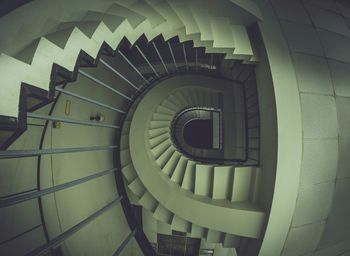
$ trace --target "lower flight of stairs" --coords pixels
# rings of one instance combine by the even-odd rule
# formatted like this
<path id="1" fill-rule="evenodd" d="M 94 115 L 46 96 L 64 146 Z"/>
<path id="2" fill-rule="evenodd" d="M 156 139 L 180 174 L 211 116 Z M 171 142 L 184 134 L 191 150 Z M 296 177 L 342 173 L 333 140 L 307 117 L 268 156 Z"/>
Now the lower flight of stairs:
<path id="1" fill-rule="evenodd" d="M 191 193 L 198 198 L 227 205 L 234 203 L 249 202 L 256 205 L 262 171 L 257 167 L 249 166 L 243 167 L 230 165 L 208 164 L 201 163 L 182 155 L 173 144 L 170 134 L 171 123 L 176 113 L 185 108 L 193 106 L 218 107 L 218 95 L 216 91 L 211 91 L 205 88 L 195 87 L 183 87 L 185 88 L 176 90 L 163 100 L 161 104 L 153 110 L 152 117 L 148 125 L 149 129 L 145 133 L 145 138 L 152 154 L 150 161 L 154 160 L 162 172 L 161 176 L 168 180 L 170 190 L 176 187 L 180 188 L 187 193 Z M 121 147 L 121 157 L 122 171 L 126 184 L 138 203 L 142 206 L 147 217 L 147 222 L 152 223 L 152 238 L 155 242 L 155 233 L 171 234 L 171 230 L 186 232 L 189 237 L 201 238 L 210 243 L 222 244 L 223 247 L 233 248 L 239 246 L 240 236 L 227 233 L 197 225 L 176 215 L 157 201 L 147 189 L 138 175 L 133 162 L 130 150 L 129 130 L 137 104 L 129 112 L 122 130 Z M 147 124 L 140 124 L 140 129 L 147 127 Z M 153 175 L 160 175 L 158 172 Z"/>

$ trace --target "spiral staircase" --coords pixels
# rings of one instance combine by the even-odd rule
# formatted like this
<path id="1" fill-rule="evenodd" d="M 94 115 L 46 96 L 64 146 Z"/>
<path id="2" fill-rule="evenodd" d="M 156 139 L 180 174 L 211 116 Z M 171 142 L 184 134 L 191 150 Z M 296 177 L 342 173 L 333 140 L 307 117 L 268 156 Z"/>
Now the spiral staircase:
<path id="1" fill-rule="evenodd" d="M 185 232 L 187 236 L 202 241 L 201 248 L 214 250 L 216 255 L 235 255 L 261 236 L 266 215 L 257 202 L 261 172 L 259 168 L 259 112 L 256 85 L 253 71 L 258 59 L 244 23 L 238 25 L 234 17 L 215 15 L 226 7 L 232 10 L 243 9 L 246 23 L 258 19 L 238 3 L 227 3 L 219 8 L 208 2 L 212 9 L 200 7 L 198 3 L 166 1 L 113 1 L 106 6 L 106 2 L 96 3 L 72 20 L 56 20 L 53 28 L 27 44 L 14 53 L 0 55 L 1 75 L 6 86 L 1 102 L 1 169 L 11 171 L 2 188 L 1 206 L 2 236 L 1 250 L 3 255 L 58 255 L 65 254 L 134 255 L 132 241 L 137 241 L 143 254 L 150 255 L 160 252 L 157 245 L 157 234 L 170 235 L 174 232 Z M 211 159 L 209 150 L 193 150 L 192 154 L 184 154 L 171 139 L 171 122 L 179 111 L 191 107 L 224 109 L 225 136 L 235 144 L 235 148 L 224 142 L 224 150 Z M 87 240 L 88 231 L 94 225 L 105 227 L 100 232 L 100 237 L 110 237 L 107 241 Z M 85 240 L 94 244 L 95 251 L 86 251 L 73 245 Z M 132 205 L 142 205 L 143 226 L 134 215 Z M 22 167 L 37 166 L 36 170 L 22 176 Z M 111 231 L 111 226 L 130 231 L 126 234 Z M 18 175 L 23 177 L 23 184 L 12 183 Z M 23 185 L 30 175 L 33 181 L 30 187 Z M 73 211 L 73 204 L 81 204 L 81 210 Z M 33 220 L 26 220 L 26 214 L 35 216 Z M 240 155 L 239 160 L 232 158 L 232 154 Z M 87 200 L 91 202 L 89 206 L 82 206 Z M 123 211 L 126 219 L 121 220 Z"/>
<path id="2" fill-rule="evenodd" d="M 297 56 L 307 48 L 317 56 L 316 39 L 309 44 L 308 38 L 315 30 L 322 35 L 322 25 L 329 31 L 333 23 L 324 23 L 313 16 L 316 8 L 339 13 L 327 0 L 320 1 L 306 0 L 296 2 L 271 0 L 192 0 L 188 1 L 152 0 L 76 0 L 35 1 L 8 1 L 1 10 L 0 27 L 0 75 L 1 79 L 0 108 L 0 255 L 213 255 L 217 256 L 344 255 L 348 249 L 345 231 L 340 232 L 345 242 L 327 242 L 334 233 L 317 225 L 335 222 L 331 210 L 324 216 L 317 196 L 310 196 L 308 191 L 325 184 L 316 182 L 322 173 L 316 173 L 305 185 L 305 171 L 312 124 L 324 119 L 316 110 L 309 115 L 312 89 L 303 90 L 302 85 L 308 71 L 315 76 L 306 82 L 324 84 L 325 68 L 315 71 L 321 61 L 305 64 Z M 342 47 L 326 47 L 333 35 L 322 44 L 328 59 L 344 59 L 334 50 Z M 314 30 L 306 30 L 302 7 L 309 14 Z M 202 121 L 203 126 L 186 135 L 184 130 L 197 121 Z M 347 18 L 347 2 L 336 1 Z M 200 139 L 207 146 L 196 146 L 187 137 Z M 325 111 L 324 115 L 331 120 L 338 113 Z M 326 203 L 328 199 L 321 189 L 316 191 Z M 342 220 L 346 214 L 339 210 Z"/>

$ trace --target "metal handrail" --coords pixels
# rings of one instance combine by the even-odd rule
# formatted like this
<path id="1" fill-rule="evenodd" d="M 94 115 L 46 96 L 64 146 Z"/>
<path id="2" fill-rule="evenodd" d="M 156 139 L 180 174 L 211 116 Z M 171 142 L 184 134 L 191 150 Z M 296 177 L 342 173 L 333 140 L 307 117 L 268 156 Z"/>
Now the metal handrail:
<path id="1" fill-rule="evenodd" d="M 59 87 L 56 87 L 55 90 L 62 93 L 73 97 L 90 103 L 100 106 L 113 111 L 118 112 L 122 114 L 123 114 L 127 113 L 123 110 L 115 108 L 111 106 L 105 104 L 101 102 L 91 99 L 87 97 L 82 96 L 78 94 L 71 92 Z M 102 60 L 101 61 L 102 63 Z"/>
<path id="2" fill-rule="evenodd" d="M 89 126 L 93 126 L 107 128 L 118 129 L 121 127 L 120 126 L 109 124 L 100 123 L 96 122 L 87 121 L 70 119 L 69 118 L 50 116 L 52 115 L 43 115 L 32 113 L 27 113 L 27 117 L 37 119 L 45 120 L 56 121 L 66 123 L 81 125 Z"/>
<path id="3" fill-rule="evenodd" d="M 111 86 L 103 82 L 96 78 L 84 71 L 79 69 L 78 72 L 85 77 L 93 81 L 97 84 L 109 90 L 126 99 L 127 100 L 132 101 L 132 98 L 131 98 L 119 91 L 115 89 Z"/>
<path id="4" fill-rule="evenodd" d="M 119 147 L 115 145 L 109 145 L 107 146 L 93 146 L 85 147 L 63 148 L 56 148 L 42 149 L 20 150 L 12 150 L 0 151 L 0 159 L 18 158 L 27 157 L 37 156 L 41 155 L 56 154 L 69 153 L 80 152 L 93 151 L 110 150 Z"/>
<path id="5" fill-rule="evenodd" d="M 114 168 L 107 170 L 98 172 L 98 173 L 91 175 L 78 179 L 65 183 L 48 188 L 42 189 L 38 191 L 28 192 L 30 193 L 21 194 L 13 196 L 9 196 L 5 198 L 1 198 L 0 201 L 0 208 L 2 208 L 17 204 L 36 198 L 46 195 L 75 186 L 89 181 L 112 173 L 116 171 L 117 169 L 118 168 Z"/>

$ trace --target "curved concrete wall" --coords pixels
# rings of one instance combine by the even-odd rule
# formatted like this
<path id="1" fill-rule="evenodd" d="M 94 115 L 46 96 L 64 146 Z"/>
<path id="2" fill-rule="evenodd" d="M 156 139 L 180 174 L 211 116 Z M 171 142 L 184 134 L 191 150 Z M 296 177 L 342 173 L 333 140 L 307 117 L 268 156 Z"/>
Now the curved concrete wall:
<path id="1" fill-rule="evenodd" d="M 294 79 L 296 79 L 301 109 L 302 139 L 302 159 L 300 168 L 299 187 L 295 207 L 286 239 L 283 246 L 282 255 L 339 255 L 350 250 L 349 214 L 350 210 L 349 205 L 345 200 L 345 195 L 349 193 L 349 152 L 350 142 L 348 138 L 350 94 L 349 77 L 350 65 L 350 48 L 349 7 L 343 4 L 325 0 L 321 1 L 303 0 L 305 1 L 270 0 L 272 1 L 255 1 L 261 5 L 264 15 L 271 15 L 269 19 L 276 29 L 274 31 L 275 35 L 269 34 L 267 23 L 261 23 L 262 32 L 267 49 L 270 40 L 282 35 L 288 46 L 286 53 L 293 62 L 293 66 L 289 71 L 291 75 L 295 72 Z M 286 59 L 276 59 L 274 55 L 283 56 L 275 45 L 271 45 L 271 51 L 268 55 L 271 67 L 272 76 L 279 75 L 280 71 L 273 68 L 274 64 L 286 65 Z M 284 80 L 281 77 L 279 81 L 274 81 L 275 90 L 279 90 L 278 86 L 287 86 L 279 83 Z M 286 124 L 293 128 L 294 123 L 287 114 Z M 292 195 L 286 202 L 292 204 L 295 199 Z M 300 107 L 290 104 L 290 112 Z M 261 255 L 272 255 L 263 253 L 267 244 L 263 244 Z M 298 157 L 299 152 L 295 151 L 288 153 Z M 277 116 L 279 111 L 278 95 L 276 95 L 277 105 Z M 297 169 L 289 171 L 299 173 Z M 291 149 L 295 145 L 290 143 Z M 269 235 L 268 229 L 265 238 Z M 286 137 L 291 136 L 287 132 Z"/>

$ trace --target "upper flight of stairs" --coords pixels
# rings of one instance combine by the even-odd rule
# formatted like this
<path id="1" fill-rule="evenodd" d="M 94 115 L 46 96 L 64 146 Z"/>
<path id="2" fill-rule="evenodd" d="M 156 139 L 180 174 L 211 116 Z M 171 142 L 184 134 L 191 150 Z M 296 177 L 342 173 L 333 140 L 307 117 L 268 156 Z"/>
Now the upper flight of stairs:
<path id="1" fill-rule="evenodd" d="M 52 64 L 54 63 L 69 71 L 74 71 L 80 51 L 85 53 L 93 59 L 97 58 L 101 47 L 105 42 L 112 50 L 116 49 L 120 41 L 125 37 L 133 44 L 143 33 L 149 41 L 161 34 L 166 40 L 178 35 L 181 41 L 192 40 L 194 35 L 200 36 L 204 27 L 197 24 L 206 18 L 210 26 L 205 26 L 206 34 L 211 34 L 211 37 L 194 41 L 195 46 L 204 46 L 209 53 L 213 48 L 222 53 L 222 49 L 230 49 L 225 57 L 238 59 L 242 56 L 248 60 L 254 57 L 245 27 L 240 25 L 230 25 L 229 19 L 221 18 L 208 19 L 207 14 L 196 10 L 190 2 L 157 1 L 155 5 L 151 4 L 146 1 L 139 0 L 130 2 L 120 1 L 111 5 L 104 13 L 92 11 L 87 11 L 80 20 L 58 23 L 56 30 L 37 39 L 12 56 L 1 54 L 0 59 L 0 74 L 3 80 L 5 94 L 2 97 L 0 115 L 18 117 L 19 87 L 21 83 L 29 84 L 49 92 Z M 226 28 L 231 26 L 232 33 L 225 33 L 225 40 L 221 39 L 222 33 L 216 35 L 214 28 Z M 202 15 L 203 19 L 198 20 L 192 18 Z M 209 47 L 207 43 L 201 42 L 212 42 L 213 46 Z"/>

